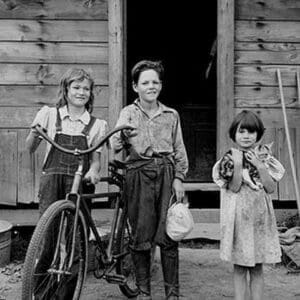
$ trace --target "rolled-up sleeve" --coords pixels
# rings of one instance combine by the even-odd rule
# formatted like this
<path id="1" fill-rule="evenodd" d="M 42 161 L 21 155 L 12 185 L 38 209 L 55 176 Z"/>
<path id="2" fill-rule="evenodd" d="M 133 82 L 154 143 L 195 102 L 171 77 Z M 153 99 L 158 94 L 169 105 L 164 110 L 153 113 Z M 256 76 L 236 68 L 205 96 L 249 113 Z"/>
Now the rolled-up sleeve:
<path id="1" fill-rule="evenodd" d="M 122 150 L 124 146 L 124 137 L 121 133 L 121 131 L 119 131 L 113 135 L 111 139 L 111 146 L 114 151 L 114 152 L 118 152 Z M 117 122 L 115 127 L 116 127 L 129 124 L 129 122 L 130 116 L 129 118 L 130 113 L 126 107 L 125 108 L 121 110 L 118 121 Z"/>
<path id="2" fill-rule="evenodd" d="M 177 112 L 176 113 L 176 120 L 174 128 L 174 145 L 173 143 L 174 151 L 175 172 L 175 178 L 180 178 L 178 179 L 184 180 L 188 171 L 188 161 L 187 154 L 183 139 L 181 124 L 179 116 Z"/>
<path id="3" fill-rule="evenodd" d="M 50 111 L 50 107 L 48 106 L 43 106 L 37 113 L 31 125 L 32 128 L 38 124 L 43 128 L 46 129 L 48 129 L 49 117 Z"/>

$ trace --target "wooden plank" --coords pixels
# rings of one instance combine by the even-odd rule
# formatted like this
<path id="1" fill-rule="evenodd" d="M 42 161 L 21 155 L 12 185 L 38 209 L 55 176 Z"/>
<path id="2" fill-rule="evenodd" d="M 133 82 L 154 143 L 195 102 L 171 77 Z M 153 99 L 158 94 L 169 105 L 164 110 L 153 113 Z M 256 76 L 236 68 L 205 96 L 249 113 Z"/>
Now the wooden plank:
<path id="1" fill-rule="evenodd" d="M 15 205 L 17 197 L 17 136 L 17 132 L 12 130 L 0 130 L 0 141 L 1 139 L 0 148 L 0 192 L 1 190 L 0 203 L 2 204 Z"/>
<path id="2" fill-rule="evenodd" d="M 218 191 L 219 189 L 219 188 L 215 183 L 211 182 L 204 183 L 202 182 L 194 182 L 196 183 L 188 182 L 184 182 L 184 188 L 186 192 L 195 191 Z"/>
<path id="3" fill-rule="evenodd" d="M 1 107 L 0 112 L 0 128 L 29 128 L 30 125 L 34 119 L 35 116 L 40 107 Z M 96 107 L 93 112 L 94 116 L 107 121 L 108 115 L 107 110 L 109 109 L 101 107 Z"/>
<path id="4" fill-rule="evenodd" d="M 275 107 L 281 107 L 279 88 L 275 86 L 268 87 L 262 86 L 235 86 L 235 93 L 234 97 L 235 101 L 235 106 L 238 107 L 270 107 L 268 108 Z M 297 100 L 297 95 L 295 87 L 284 87 L 285 98 L 286 106 L 292 108 L 299 108 L 299 104 Z"/>
<path id="5" fill-rule="evenodd" d="M 50 105 L 54 105 L 57 101 L 57 96 L 58 86 L 29 85 L 13 86 L 15 85 L 0 85 L 0 106 L 31 106 Z M 108 86 L 95 86 L 94 91 L 95 98 L 94 105 L 96 107 L 108 107 Z"/>
<path id="6" fill-rule="evenodd" d="M 0 18 L 0 40 L 5 41 L 36 41 L 43 42 L 41 41 L 54 42 L 108 42 L 108 21 L 75 20 L 62 21 L 60 20 L 2 20 Z"/>
<path id="7" fill-rule="evenodd" d="M 217 17 L 217 72 L 217 147 L 217 152 L 219 156 L 229 148 L 230 142 L 227 131 L 233 117 L 234 93 L 234 25 L 234 1 L 226 0 L 218 0 Z"/>
<path id="8" fill-rule="evenodd" d="M 17 42 L 0 42 L 0 63 L 76 63 L 95 63 L 108 64 L 108 51 L 107 44 L 103 43 L 99 44 L 93 43 L 47 43 L 43 42 L 37 43 L 27 42 L 29 43 Z"/>
<path id="9" fill-rule="evenodd" d="M 284 127 L 282 111 L 281 108 L 249 108 L 249 110 L 253 111 L 260 115 L 261 118 L 265 126 L 265 127 L 274 128 L 282 128 Z M 287 108 L 286 110 L 290 128 L 295 128 L 299 127 L 300 114 L 300 110 L 298 109 Z M 236 107 L 235 112 L 237 114 L 243 110 L 245 108 L 237 108 Z"/>
<path id="10" fill-rule="evenodd" d="M 18 130 L 18 199 L 18 203 L 29 203 L 34 202 L 35 196 L 35 167 L 34 169 L 35 164 L 34 155 L 30 155 L 28 150 L 26 149 L 25 140 L 30 130 L 20 129 L 22 130 Z"/>
<path id="11" fill-rule="evenodd" d="M 0 212 L 0 219 L 5 220 L 11 223 L 14 227 L 23 226 L 36 226 L 39 216 L 38 209 L 2 209 Z M 198 224 L 209 224 L 213 225 L 219 223 L 220 212 L 219 208 L 213 209 L 193 209 L 192 207 L 191 211 L 194 221 Z M 113 209 L 105 209 L 100 208 L 96 209 L 92 209 L 92 218 L 95 220 L 96 224 L 101 222 L 101 224 L 110 224 L 112 220 L 113 216 Z M 297 214 L 297 209 L 274 209 L 277 222 L 281 223 L 285 220 Z"/>
<path id="12" fill-rule="evenodd" d="M 42 141 L 35 153 L 30 154 L 26 147 L 25 142 L 27 136 L 29 132 L 29 129 L 19 129 L 18 132 L 18 200 L 17 198 L 18 203 L 27 204 L 38 203 L 38 195 L 40 176 L 44 159 L 45 152 L 46 146 L 46 142 Z"/>
<path id="13" fill-rule="evenodd" d="M 27 0 L 26 1 L 22 0 L 5 0 L 0 2 L 0 18 L 23 19 L 93 19 L 100 19 L 107 20 L 107 0 L 95 0 L 91 1 L 81 0 L 49 0 L 45 1 Z"/>
<path id="14" fill-rule="evenodd" d="M 293 20 L 298 21 L 300 13 L 300 4 L 299 0 L 290 0 L 286 1 L 278 0 L 265 0 L 261 1 L 245 0 L 235 0 L 236 16 L 237 19 L 255 19 L 260 20 L 264 19 L 275 20 Z"/>
<path id="15" fill-rule="evenodd" d="M 108 64 L 78 64 L 74 65 L 66 64 L 9 64 L 2 63 L 0 70 L 0 85 L 4 84 L 7 85 L 34 85 L 36 84 L 55 85 L 59 84 L 62 76 L 69 68 L 73 67 L 85 69 L 86 71 L 90 73 L 93 78 L 96 85 L 108 85 Z"/>
<path id="16" fill-rule="evenodd" d="M 109 103 L 108 120 L 110 129 L 114 127 L 117 121 L 120 112 L 124 104 L 123 93 L 124 95 L 123 85 L 124 63 L 123 56 L 124 58 L 123 51 L 124 47 L 123 42 L 123 35 L 122 6 L 122 0 L 111 0 L 108 2 L 108 6 L 109 20 L 108 24 L 109 34 L 109 96 L 110 94 Z"/>
<path id="17" fill-rule="evenodd" d="M 260 65 L 256 64 L 254 65 L 235 65 L 235 86 L 246 86 L 250 85 L 263 86 L 278 86 L 278 81 L 276 77 L 276 70 L 279 69 L 281 70 L 283 81 L 283 87 L 290 86 L 295 87 L 296 83 L 296 71 L 300 69 L 300 65 Z"/>
<path id="18" fill-rule="evenodd" d="M 287 65 L 300 65 L 300 44 L 298 43 L 290 44 L 292 43 L 248 43 L 237 42 L 235 45 L 235 64 L 258 64 L 265 65 L 274 64 L 278 65 L 282 64 Z"/>
<path id="19" fill-rule="evenodd" d="M 278 21 L 238 21 L 238 19 L 235 23 L 235 40 L 238 42 L 285 42 L 300 43 L 300 22 L 290 21 L 284 21 L 286 22 Z"/>

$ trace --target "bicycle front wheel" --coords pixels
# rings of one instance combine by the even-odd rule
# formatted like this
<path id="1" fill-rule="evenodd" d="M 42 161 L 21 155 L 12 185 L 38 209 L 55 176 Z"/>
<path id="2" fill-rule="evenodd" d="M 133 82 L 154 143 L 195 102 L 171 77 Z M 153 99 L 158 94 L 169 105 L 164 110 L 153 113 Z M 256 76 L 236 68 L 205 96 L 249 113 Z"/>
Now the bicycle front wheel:
<path id="1" fill-rule="evenodd" d="M 87 270 L 87 258 L 88 252 L 87 233 L 85 220 L 81 211 L 79 213 L 75 239 L 75 244 L 72 250 L 72 240 L 74 227 L 75 205 L 72 201 L 62 200 L 54 203 L 47 209 L 39 221 L 31 239 L 27 252 L 24 265 L 22 289 L 22 300 L 41 299 L 45 300 L 50 299 L 79 299 Z M 70 263 L 71 257 L 73 255 L 73 263 Z"/>
<path id="2" fill-rule="evenodd" d="M 138 290 L 136 284 L 135 272 L 133 263 L 129 249 L 129 245 L 131 238 L 131 229 L 128 221 L 127 214 L 125 209 L 123 209 L 121 214 L 117 231 L 115 247 L 115 253 L 118 257 L 116 268 L 116 274 L 123 275 L 126 279 L 126 283 L 119 285 L 120 290 L 125 296 L 129 298 L 135 298 L 138 294 Z"/>

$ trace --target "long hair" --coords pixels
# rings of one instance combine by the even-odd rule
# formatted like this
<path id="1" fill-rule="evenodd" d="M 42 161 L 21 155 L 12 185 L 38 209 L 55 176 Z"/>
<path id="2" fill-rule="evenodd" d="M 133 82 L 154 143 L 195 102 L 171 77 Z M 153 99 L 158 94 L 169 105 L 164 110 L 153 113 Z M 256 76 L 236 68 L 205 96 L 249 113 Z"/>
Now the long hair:
<path id="1" fill-rule="evenodd" d="M 77 81 L 82 81 L 85 79 L 89 81 L 90 83 L 90 97 L 88 101 L 85 105 L 86 110 L 90 113 L 91 113 L 93 109 L 94 97 L 93 89 L 94 87 L 94 81 L 88 72 L 87 73 L 84 69 L 76 68 L 71 68 L 62 76 L 58 92 L 58 101 L 56 105 L 58 108 L 68 104 L 67 98 L 68 90 L 72 82 Z"/>

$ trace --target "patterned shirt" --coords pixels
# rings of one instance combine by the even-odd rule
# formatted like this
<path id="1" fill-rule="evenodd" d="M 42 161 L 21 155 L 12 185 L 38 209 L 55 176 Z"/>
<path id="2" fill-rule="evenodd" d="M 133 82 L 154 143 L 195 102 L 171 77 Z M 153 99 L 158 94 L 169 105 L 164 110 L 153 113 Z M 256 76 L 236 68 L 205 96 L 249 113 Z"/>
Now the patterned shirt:
<path id="1" fill-rule="evenodd" d="M 116 126 L 127 125 L 131 125 L 137 129 L 137 135 L 129 138 L 127 142 L 132 146 L 129 149 L 129 154 L 132 158 L 132 154 L 136 155 L 141 159 L 150 159 L 155 153 L 159 154 L 166 155 L 172 159 L 175 165 L 175 177 L 182 179 L 184 179 L 188 170 L 188 160 L 183 138 L 179 115 L 178 115 L 177 111 L 158 102 L 158 109 L 154 116 L 150 117 L 147 114 L 140 105 L 139 100 L 135 100 L 133 104 L 129 105 L 122 109 L 118 120 Z M 115 151 L 119 151 L 123 148 L 126 141 L 123 135 L 117 132 L 112 138 L 112 146 Z"/>
<path id="2" fill-rule="evenodd" d="M 69 135 L 81 135 L 84 128 L 90 121 L 90 116 L 89 112 L 85 110 L 85 112 L 77 119 L 72 119 L 68 112 L 67 105 L 59 108 L 59 110 L 62 122 L 62 133 Z M 43 106 L 37 114 L 34 120 L 31 125 L 31 127 L 39 124 L 46 129 L 48 134 L 50 138 L 54 139 L 56 131 L 56 120 L 57 108 L 53 107 Z M 96 145 L 99 140 L 106 134 L 107 130 L 107 122 L 104 120 L 96 119 L 96 120 L 89 133 L 87 137 L 87 141 L 89 146 Z M 50 150 L 51 145 L 47 142 L 45 160 Z M 101 152 L 101 147 L 95 151 Z"/>

